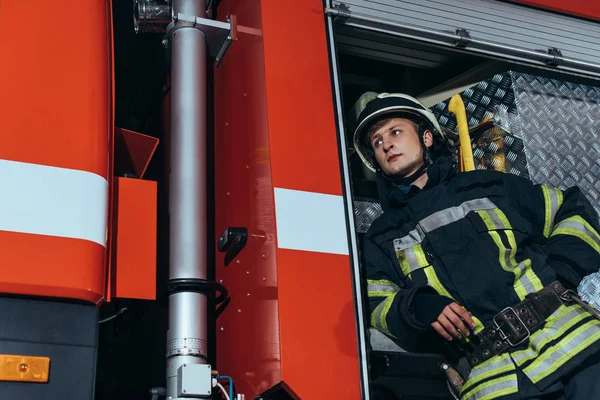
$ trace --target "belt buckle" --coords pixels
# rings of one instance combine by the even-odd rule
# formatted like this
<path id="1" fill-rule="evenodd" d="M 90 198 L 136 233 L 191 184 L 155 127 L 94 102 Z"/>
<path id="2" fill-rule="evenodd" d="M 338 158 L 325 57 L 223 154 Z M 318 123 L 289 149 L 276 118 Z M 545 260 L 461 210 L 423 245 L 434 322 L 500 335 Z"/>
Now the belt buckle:
<path id="1" fill-rule="evenodd" d="M 531 334 L 529 330 L 523 321 L 516 312 L 513 307 L 507 307 L 493 317 L 493 322 L 497 331 L 499 333 L 502 340 L 506 340 L 511 347 L 515 347 L 519 345 L 529 338 Z M 506 323 L 513 326 L 512 321 L 515 320 L 519 322 L 525 330 L 526 336 L 524 337 L 516 343 L 512 343 L 510 335 L 505 334 L 496 320 L 499 315 L 506 320 L 510 321 Z M 505 312 L 507 311 L 511 311 L 515 318 L 510 318 Z"/>

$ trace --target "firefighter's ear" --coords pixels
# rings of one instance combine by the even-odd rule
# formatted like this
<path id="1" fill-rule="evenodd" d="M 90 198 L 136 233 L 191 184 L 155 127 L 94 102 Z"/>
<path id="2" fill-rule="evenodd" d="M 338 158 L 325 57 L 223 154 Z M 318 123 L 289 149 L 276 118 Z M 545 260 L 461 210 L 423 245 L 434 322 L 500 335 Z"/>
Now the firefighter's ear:
<path id="1" fill-rule="evenodd" d="M 433 143 L 433 135 L 431 131 L 429 130 L 425 130 L 423 134 L 423 141 L 426 147 L 431 147 Z"/>

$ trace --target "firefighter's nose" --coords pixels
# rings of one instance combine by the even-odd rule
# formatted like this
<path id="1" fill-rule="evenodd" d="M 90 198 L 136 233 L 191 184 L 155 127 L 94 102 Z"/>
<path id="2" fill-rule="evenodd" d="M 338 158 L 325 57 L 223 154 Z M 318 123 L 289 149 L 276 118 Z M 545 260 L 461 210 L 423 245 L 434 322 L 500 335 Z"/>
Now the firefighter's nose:
<path id="1" fill-rule="evenodd" d="M 393 143 L 389 142 L 388 143 L 384 143 L 384 152 L 386 152 L 387 153 L 392 147 L 393 149 Z"/>

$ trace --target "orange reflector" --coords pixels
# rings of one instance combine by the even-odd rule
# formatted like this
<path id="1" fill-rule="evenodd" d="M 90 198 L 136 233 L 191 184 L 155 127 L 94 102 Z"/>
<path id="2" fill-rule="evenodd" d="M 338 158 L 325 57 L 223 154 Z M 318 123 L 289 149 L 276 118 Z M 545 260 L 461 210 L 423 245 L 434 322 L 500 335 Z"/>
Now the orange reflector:
<path id="1" fill-rule="evenodd" d="M 48 382 L 50 358 L 46 357 L 42 357 L 15 355 L 0 355 L 0 381 L 39 382 L 44 383 Z"/>

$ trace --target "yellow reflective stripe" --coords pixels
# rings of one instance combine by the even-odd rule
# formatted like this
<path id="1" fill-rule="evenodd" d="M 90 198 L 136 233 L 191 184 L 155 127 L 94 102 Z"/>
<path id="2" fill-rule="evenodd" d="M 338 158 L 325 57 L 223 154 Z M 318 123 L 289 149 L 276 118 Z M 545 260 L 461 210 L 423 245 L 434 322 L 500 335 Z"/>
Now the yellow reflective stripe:
<path id="1" fill-rule="evenodd" d="M 511 249 L 509 256 L 510 264 L 517 267 L 515 269 L 521 272 L 516 275 L 524 275 L 524 280 L 522 276 L 518 276 L 519 281 L 514 283 L 519 285 L 527 292 L 536 292 L 542 290 L 544 286 L 539 278 L 535 273 L 532 268 L 530 259 L 526 259 L 519 263 L 518 264 L 515 258 L 517 246 L 513 231 L 506 231 L 506 233 Z"/>
<path id="2" fill-rule="evenodd" d="M 542 191 L 544 196 L 545 210 L 545 216 L 543 233 L 544 237 L 548 238 L 553 230 L 554 220 L 556 215 L 562 204 L 563 200 L 563 194 L 561 190 L 554 187 L 550 187 L 546 185 L 541 185 Z"/>
<path id="3" fill-rule="evenodd" d="M 433 267 L 429 267 L 424 269 L 425 274 L 427 278 L 429 285 L 439 294 L 450 298 L 455 301 L 455 300 L 445 288 L 441 283 Z M 484 326 L 480 320 L 473 315 L 472 318 L 476 325 L 474 329 L 475 333 L 478 333 L 484 329 Z"/>
<path id="4" fill-rule="evenodd" d="M 519 264 L 515 259 L 517 244 L 509 222 L 504 213 L 497 208 L 492 211 L 482 210 L 476 212 L 489 230 L 489 234 L 499 250 L 499 255 L 498 259 L 501 266 L 506 272 L 512 272 L 515 276 L 514 288 L 518 296 L 521 300 L 525 299 L 527 294 L 541 290 L 543 287 L 540 281 L 531 268 L 531 262 L 528 258 Z M 503 243 L 497 229 L 502 229 L 505 233 L 509 242 L 510 247 L 506 248 Z"/>
<path id="5" fill-rule="evenodd" d="M 463 398 L 463 400 L 477 399 L 478 400 L 485 400 L 496 399 L 503 396 L 518 392 L 517 375 L 515 374 L 511 374 L 504 377 L 497 378 L 483 384 L 471 393 L 468 393 L 468 396 Z"/>
<path id="6" fill-rule="evenodd" d="M 544 347 L 548 343 L 563 335 L 568 330 L 590 315 L 590 314 L 577 305 L 565 307 L 555 316 L 551 317 L 547 323 L 546 327 L 532 335 L 529 340 L 529 348 L 515 352 L 511 354 L 514 361 L 520 366 L 526 362 L 539 356 L 540 352 Z M 547 351 L 552 349 L 545 349 Z"/>
<path id="7" fill-rule="evenodd" d="M 481 381 L 496 375 L 499 375 L 505 372 L 511 371 L 516 369 L 508 354 L 498 355 L 474 367 L 469 378 L 465 383 L 462 388 L 463 393 L 476 384 Z"/>
<path id="8" fill-rule="evenodd" d="M 574 236 L 582 240 L 599 253 L 600 253 L 600 236 L 592 226 L 588 222 L 578 215 L 575 215 L 564 220 L 558 223 L 552 232 L 551 237 L 561 234 Z"/>
<path id="9" fill-rule="evenodd" d="M 398 287 L 398 285 L 393 282 L 389 280 L 373 280 L 367 279 L 367 284 L 372 285 L 370 284 L 377 285 L 392 285 Z"/>
<path id="10" fill-rule="evenodd" d="M 517 246 L 515 237 L 511 225 L 506 216 L 499 208 L 493 210 L 507 230 L 505 233 L 506 234 L 511 248 L 510 251 L 509 258 L 511 266 L 516 267 L 519 272 L 518 276 L 519 282 L 514 284 L 521 285 L 526 292 L 538 291 L 543 289 L 543 286 L 539 278 L 532 269 L 530 259 L 526 259 L 519 263 L 517 262 L 515 258 Z M 521 279 L 521 274 L 524 274 L 526 279 Z"/>
<path id="11" fill-rule="evenodd" d="M 387 321 L 387 315 L 392 305 L 396 295 L 399 292 L 395 292 L 394 294 L 388 297 L 379 304 L 373 311 L 371 315 L 371 325 L 377 329 L 393 337 L 388 328 Z"/>
<path id="12" fill-rule="evenodd" d="M 578 354 L 592 343 L 600 339 L 600 322 L 594 319 L 583 325 L 572 332 L 551 348 L 555 351 L 547 351 L 522 371 L 529 376 L 533 383 L 536 383 L 555 372 L 569 360 Z"/>
<path id="13" fill-rule="evenodd" d="M 402 250 L 397 250 L 396 253 L 397 258 L 400 264 L 401 269 L 404 275 L 412 279 L 411 274 L 415 271 L 421 268 L 428 266 L 429 264 L 423 252 L 421 244 L 418 244 Z"/>
<path id="14" fill-rule="evenodd" d="M 399 250 L 401 251 L 396 251 L 396 256 L 400 264 L 401 269 L 405 277 L 412 279 L 411 274 L 411 269 L 406 257 L 406 250 Z"/>

